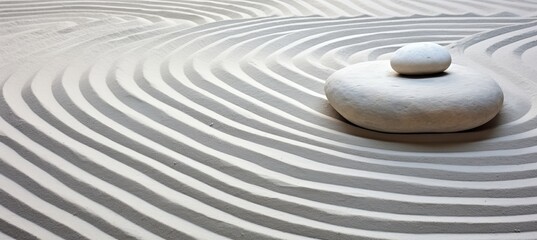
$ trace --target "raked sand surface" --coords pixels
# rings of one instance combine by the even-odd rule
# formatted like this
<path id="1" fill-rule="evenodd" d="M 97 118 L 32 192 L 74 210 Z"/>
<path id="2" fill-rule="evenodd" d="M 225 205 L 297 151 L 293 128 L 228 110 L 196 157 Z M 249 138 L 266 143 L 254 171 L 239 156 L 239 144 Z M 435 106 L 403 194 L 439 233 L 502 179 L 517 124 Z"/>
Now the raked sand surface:
<path id="1" fill-rule="evenodd" d="M 13 239 L 407 239 L 411 240 L 474 239 L 537 239 L 537 1 L 479 0 L 400 0 L 216 0 L 78 1 L 72 0 L 14 1 L 2 0 L 0 10 L 0 239 Z M 362 129 L 343 120 L 327 102 L 323 89 L 325 80 L 335 71 L 353 63 L 390 58 L 395 49 L 412 42 L 432 41 L 448 47 L 455 62 L 492 76 L 505 92 L 504 108 L 496 118 L 476 130 L 446 134 L 386 134 Z"/>

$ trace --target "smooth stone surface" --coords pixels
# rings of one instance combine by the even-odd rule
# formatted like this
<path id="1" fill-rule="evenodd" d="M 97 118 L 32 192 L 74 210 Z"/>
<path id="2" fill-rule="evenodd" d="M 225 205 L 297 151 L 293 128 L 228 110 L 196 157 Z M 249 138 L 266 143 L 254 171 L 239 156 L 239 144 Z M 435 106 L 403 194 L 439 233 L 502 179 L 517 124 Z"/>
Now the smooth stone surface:
<path id="1" fill-rule="evenodd" d="M 352 123 L 362 127 L 378 131 L 396 133 L 454 132 L 475 128 L 491 120 L 500 110 L 503 104 L 503 93 L 500 87 L 492 78 L 466 67 L 454 64 L 446 72 L 431 76 L 405 76 L 397 74 L 389 67 L 390 61 L 371 61 L 350 66 L 337 71 L 329 77 L 325 85 L 325 92 L 328 100 L 335 110 Z"/>
<path id="2" fill-rule="evenodd" d="M 437 44 L 428 42 L 422 42 L 420 43 L 415 43 L 409 44 L 397 50 L 391 59 L 391 65 L 392 69 L 401 74 L 408 75 L 419 75 L 434 74 L 443 72 L 451 65 L 451 55 L 445 48 Z"/>

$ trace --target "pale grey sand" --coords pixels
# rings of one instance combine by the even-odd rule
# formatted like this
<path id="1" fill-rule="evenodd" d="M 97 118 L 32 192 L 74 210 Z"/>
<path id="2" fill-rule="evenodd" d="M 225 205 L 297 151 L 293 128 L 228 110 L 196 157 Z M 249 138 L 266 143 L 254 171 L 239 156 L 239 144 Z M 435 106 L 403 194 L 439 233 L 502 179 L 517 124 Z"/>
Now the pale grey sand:
<path id="1" fill-rule="evenodd" d="M 221 1 L 78 1 L 59 0 L 53 1 L 0 1 L 0 238 L 5 239 L 436 239 L 537 239 L 537 121 L 536 100 L 537 24 L 537 1 L 435 1 L 281 0 Z M 449 47 L 454 62 L 491 75 L 505 93 L 504 107 L 496 118 L 476 130 L 449 134 L 386 134 L 362 129 L 343 120 L 325 101 L 323 83 L 332 72 L 354 63 L 389 59 L 393 51 L 407 43 L 431 41 Z"/>

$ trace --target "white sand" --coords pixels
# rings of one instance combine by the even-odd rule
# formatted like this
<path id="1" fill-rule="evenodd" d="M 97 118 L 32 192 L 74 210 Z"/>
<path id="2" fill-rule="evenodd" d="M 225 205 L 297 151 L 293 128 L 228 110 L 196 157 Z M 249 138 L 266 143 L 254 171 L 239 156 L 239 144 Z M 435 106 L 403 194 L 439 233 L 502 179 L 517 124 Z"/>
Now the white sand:
<path id="1" fill-rule="evenodd" d="M 535 77 L 537 73 L 537 1 L 476 0 L 466 1 L 313 0 L 123 1 L 0 1 L 0 238 L 39 239 L 383 239 L 537 239 L 537 121 Z M 447 134 L 387 134 L 362 129 L 343 120 L 328 104 L 323 91 L 324 81 L 332 72 L 354 63 L 389 58 L 396 49 L 408 43 L 430 41 L 450 47 L 454 62 L 490 74 L 501 86 L 506 96 L 501 114 L 484 126 L 467 132 Z"/>

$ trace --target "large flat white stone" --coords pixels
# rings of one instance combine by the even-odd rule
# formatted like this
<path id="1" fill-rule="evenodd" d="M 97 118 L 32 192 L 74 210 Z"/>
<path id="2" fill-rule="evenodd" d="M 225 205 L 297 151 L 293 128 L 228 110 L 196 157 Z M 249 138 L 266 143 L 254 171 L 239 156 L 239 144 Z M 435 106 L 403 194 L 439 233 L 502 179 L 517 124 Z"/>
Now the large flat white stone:
<path id="1" fill-rule="evenodd" d="M 443 132 L 455 132 L 475 128 L 491 120 L 501 109 L 503 102 L 503 92 L 497 83 L 491 78 L 472 69 L 454 64 L 444 73 L 424 76 L 406 76 L 400 75 L 391 69 L 389 61 L 375 61 L 361 63 L 344 68 L 331 75 L 325 84 L 325 93 L 330 104 L 344 117 L 351 122 L 362 127 L 383 132 L 404 133 Z"/>

